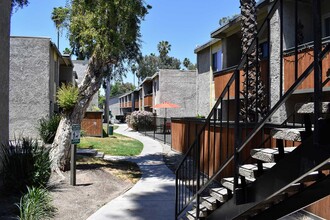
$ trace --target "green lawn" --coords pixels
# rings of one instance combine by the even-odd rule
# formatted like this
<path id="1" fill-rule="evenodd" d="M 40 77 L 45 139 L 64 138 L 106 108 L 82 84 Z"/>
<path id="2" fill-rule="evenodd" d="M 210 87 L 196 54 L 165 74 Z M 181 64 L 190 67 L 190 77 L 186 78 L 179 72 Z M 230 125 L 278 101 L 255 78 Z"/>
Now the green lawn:
<path id="1" fill-rule="evenodd" d="M 78 144 L 79 149 L 80 148 L 84 148 L 95 149 L 99 151 L 103 152 L 108 155 L 119 156 L 131 156 L 140 154 L 143 148 L 143 144 L 139 141 L 116 133 L 114 133 L 114 135 L 107 137 L 103 138 L 91 137 L 82 137 L 80 140 L 80 144 Z"/>

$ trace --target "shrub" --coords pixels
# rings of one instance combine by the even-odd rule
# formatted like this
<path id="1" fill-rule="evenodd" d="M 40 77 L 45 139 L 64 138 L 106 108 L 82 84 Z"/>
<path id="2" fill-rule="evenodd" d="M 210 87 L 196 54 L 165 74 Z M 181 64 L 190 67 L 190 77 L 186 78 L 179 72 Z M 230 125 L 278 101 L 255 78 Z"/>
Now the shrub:
<path id="1" fill-rule="evenodd" d="M 35 220 L 50 219 L 55 216 L 54 215 L 56 211 L 56 208 L 51 204 L 52 202 L 51 196 L 47 190 L 42 188 L 37 188 L 33 187 L 31 188 L 27 187 L 27 193 L 23 196 L 21 197 L 20 202 L 18 206 L 20 211 L 20 214 L 19 219 L 22 220 Z"/>
<path id="2" fill-rule="evenodd" d="M 38 122 L 39 124 L 38 128 L 39 134 L 44 143 L 49 144 L 51 144 L 53 141 L 55 137 L 58 126 L 60 122 L 61 118 L 59 115 L 55 115 L 49 118 L 45 117 L 41 118 Z"/>
<path id="3" fill-rule="evenodd" d="M 72 85 L 69 85 L 63 84 L 57 93 L 57 101 L 60 107 L 65 111 L 67 111 L 73 109 L 78 100 L 79 95 L 79 91 L 78 88 Z"/>
<path id="4" fill-rule="evenodd" d="M 23 138 L 12 143 L 8 146 L 4 146 L 0 147 L 0 161 L 2 169 L 1 173 L 3 176 L 3 181 L 5 189 L 12 191 L 24 191 L 26 188 L 26 186 L 46 186 L 47 183 L 50 177 L 51 171 L 50 167 L 51 163 L 49 156 L 49 149 L 47 149 L 42 146 L 38 146 L 37 141 L 33 141 L 27 138 Z"/>
<path id="5" fill-rule="evenodd" d="M 133 111 L 130 116 L 127 116 L 126 120 L 129 127 L 130 127 L 135 130 L 150 129 L 152 128 L 153 122 L 153 115 L 151 112 L 145 111 Z"/>

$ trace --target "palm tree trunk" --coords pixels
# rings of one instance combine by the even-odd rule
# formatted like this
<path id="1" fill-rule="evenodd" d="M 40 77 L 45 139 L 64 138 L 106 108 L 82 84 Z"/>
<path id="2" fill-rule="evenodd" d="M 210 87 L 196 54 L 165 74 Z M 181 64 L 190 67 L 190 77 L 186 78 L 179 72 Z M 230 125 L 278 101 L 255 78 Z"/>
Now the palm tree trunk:
<path id="1" fill-rule="evenodd" d="M 242 119 L 251 122 L 255 122 L 261 119 L 261 117 L 265 115 L 267 110 L 265 103 L 266 98 L 264 85 L 261 79 L 260 72 L 260 68 L 257 55 L 257 51 L 258 45 L 254 45 L 254 46 L 248 56 L 248 59 L 244 66 L 244 70 L 249 69 L 244 74 L 245 79 L 243 83 L 244 90 L 242 92 L 243 97 L 242 104 L 241 112 L 240 112 Z M 256 37 L 257 33 L 257 11 L 256 4 L 255 0 L 240 0 L 241 8 L 241 16 L 242 48 L 242 52 L 243 56 L 248 50 Z"/>

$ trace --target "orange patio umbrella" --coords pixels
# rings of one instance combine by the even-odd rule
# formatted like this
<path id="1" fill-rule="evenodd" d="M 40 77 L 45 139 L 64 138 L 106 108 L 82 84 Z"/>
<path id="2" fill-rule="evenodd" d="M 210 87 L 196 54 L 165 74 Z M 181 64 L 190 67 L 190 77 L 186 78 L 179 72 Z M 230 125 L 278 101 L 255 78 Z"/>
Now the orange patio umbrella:
<path id="1" fill-rule="evenodd" d="M 180 106 L 176 104 L 164 101 L 163 103 L 160 103 L 153 106 L 153 108 L 164 108 L 165 110 L 165 117 L 166 119 L 167 112 L 167 108 L 180 108 Z"/>

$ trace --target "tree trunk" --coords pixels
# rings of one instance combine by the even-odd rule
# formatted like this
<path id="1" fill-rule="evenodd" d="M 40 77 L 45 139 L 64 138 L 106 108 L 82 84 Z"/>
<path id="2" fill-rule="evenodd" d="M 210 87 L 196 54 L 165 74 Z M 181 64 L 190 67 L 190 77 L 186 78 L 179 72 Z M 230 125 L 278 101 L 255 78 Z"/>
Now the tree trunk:
<path id="1" fill-rule="evenodd" d="M 86 71 L 85 75 L 79 87 L 79 96 L 78 101 L 75 106 L 71 111 L 64 112 L 58 128 L 56 134 L 52 147 L 50 154 L 52 162 L 52 170 L 57 172 L 62 171 L 68 170 L 70 166 L 70 156 L 71 140 L 72 124 L 80 124 L 84 114 L 89 104 L 92 99 L 94 94 L 98 91 L 101 85 L 103 76 L 102 71 L 103 70 L 102 65 L 99 64 L 94 56 L 89 60 L 88 67 Z"/>
<path id="2" fill-rule="evenodd" d="M 258 50 L 258 45 L 254 45 L 251 52 L 248 57 L 248 61 L 244 64 L 244 70 L 245 72 L 247 66 L 249 71 L 244 73 L 245 79 L 243 83 L 243 89 L 242 94 L 244 98 L 242 101 L 241 116 L 244 121 L 255 122 L 261 119 L 261 117 L 265 115 L 267 110 L 265 103 L 266 99 L 265 92 L 265 88 L 260 75 L 260 66 L 256 64 L 258 64 L 260 60 L 257 56 Z M 257 35 L 257 11 L 256 4 L 255 0 L 240 0 L 241 8 L 241 21 L 242 43 L 242 52 L 243 56 L 247 52 Z"/>

